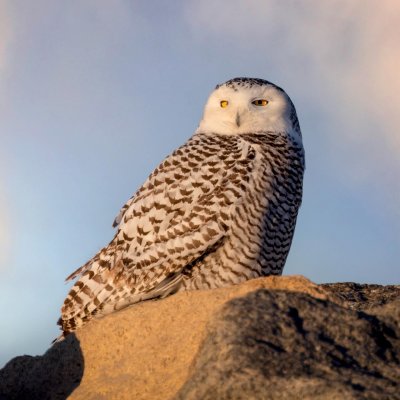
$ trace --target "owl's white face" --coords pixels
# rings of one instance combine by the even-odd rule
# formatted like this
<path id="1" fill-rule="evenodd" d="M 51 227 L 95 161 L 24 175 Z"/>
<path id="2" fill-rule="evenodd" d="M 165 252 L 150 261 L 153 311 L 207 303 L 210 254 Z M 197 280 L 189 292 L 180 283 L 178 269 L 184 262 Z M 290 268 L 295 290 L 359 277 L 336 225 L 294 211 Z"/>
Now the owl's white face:
<path id="1" fill-rule="evenodd" d="M 274 132 L 283 135 L 290 135 L 297 141 L 301 141 L 301 136 L 300 129 L 294 125 L 293 118 L 296 114 L 292 103 L 286 93 L 282 90 L 271 84 L 253 84 L 251 78 L 236 78 L 217 87 L 211 94 L 205 106 L 203 117 L 196 132 L 199 133 L 208 133 L 230 135 L 249 133 Z M 248 84 L 245 79 L 250 79 Z M 238 83 L 234 82 L 238 79 Z"/>

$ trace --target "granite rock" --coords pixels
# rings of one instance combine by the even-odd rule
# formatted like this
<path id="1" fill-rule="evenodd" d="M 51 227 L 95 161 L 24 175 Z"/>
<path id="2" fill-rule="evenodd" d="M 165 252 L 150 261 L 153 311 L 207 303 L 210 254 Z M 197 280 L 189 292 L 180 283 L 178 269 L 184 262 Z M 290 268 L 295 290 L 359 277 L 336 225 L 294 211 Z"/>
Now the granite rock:
<path id="1" fill-rule="evenodd" d="M 191 375 L 176 396 L 175 400 L 213 399 L 350 399 L 400 399 L 400 332 L 395 321 L 383 322 L 375 316 L 343 307 L 330 301 L 317 299 L 306 294 L 283 291 L 270 291 L 263 289 L 233 300 L 224 305 L 209 323 L 206 336 L 193 363 Z"/>
<path id="2" fill-rule="evenodd" d="M 43 356 L 22 356 L 14 358 L 0 372 L 0 400 L 25 399 L 119 399 L 152 400 L 206 398 L 219 399 L 286 399 L 398 398 L 400 317 L 399 286 L 360 285 L 352 283 L 317 285 L 301 276 L 274 276 L 247 281 L 240 285 L 208 291 L 183 292 L 161 300 L 143 302 L 116 313 L 92 321 L 62 342 L 54 344 Z"/>

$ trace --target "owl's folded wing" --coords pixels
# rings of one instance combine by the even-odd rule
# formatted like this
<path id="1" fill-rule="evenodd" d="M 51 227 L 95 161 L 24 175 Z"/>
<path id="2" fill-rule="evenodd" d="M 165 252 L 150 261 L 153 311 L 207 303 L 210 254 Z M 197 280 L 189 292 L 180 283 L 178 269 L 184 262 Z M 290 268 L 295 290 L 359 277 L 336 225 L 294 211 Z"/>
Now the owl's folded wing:
<path id="1" fill-rule="evenodd" d="M 179 276 L 185 267 L 194 265 L 198 259 L 217 247 L 229 229 L 232 211 L 243 198 L 244 193 L 247 189 L 253 162 L 252 158 L 242 158 L 242 148 L 232 148 L 221 154 L 220 146 L 199 145 L 198 141 L 188 142 L 169 157 L 155 170 L 137 193 L 123 209 L 117 232 L 113 240 L 85 265 L 73 273 L 69 278 L 80 277 L 65 301 L 62 313 L 62 320 L 69 321 L 75 318 L 86 318 L 99 313 L 104 314 L 144 299 L 161 296 L 179 282 Z"/>

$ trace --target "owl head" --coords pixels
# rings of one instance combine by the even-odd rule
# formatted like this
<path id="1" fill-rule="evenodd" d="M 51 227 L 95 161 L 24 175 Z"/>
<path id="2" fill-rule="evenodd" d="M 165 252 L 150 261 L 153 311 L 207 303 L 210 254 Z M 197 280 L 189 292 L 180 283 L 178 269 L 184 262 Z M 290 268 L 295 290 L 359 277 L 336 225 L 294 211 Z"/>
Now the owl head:
<path id="1" fill-rule="evenodd" d="M 248 133 L 259 134 L 268 132 L 288 136 L 301 143 L 301 132 L 294 105 L 283 89 L 263 79 L 249 78 L 235 78 L 216 86 L 215 90 L 211 93 L 205 106 L 202 119 L 196 132 L 229 135 L 243 134 Z"/>

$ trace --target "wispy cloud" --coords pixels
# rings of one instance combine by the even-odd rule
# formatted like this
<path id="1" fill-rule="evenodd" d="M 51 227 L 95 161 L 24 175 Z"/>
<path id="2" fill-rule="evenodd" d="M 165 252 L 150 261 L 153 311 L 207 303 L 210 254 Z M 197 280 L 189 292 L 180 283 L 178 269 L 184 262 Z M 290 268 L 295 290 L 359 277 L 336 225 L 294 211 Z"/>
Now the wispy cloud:
<path id="1" fill-rule="evenodd" d="M 5 77 L 4 73 L 8 65 L 8 59 L 7 54 L 12 36 L 12 21 L 9 12 L 8 2 L 0 2 L 0 79 L 0 89 L 2 86 L 2 82 Z M 0 267 L 5 266 L 10 259 L 10 242 L 9 238 L 10 230 L 9 218 L 6 206 L 4 186 L 0 176 Z M 0 95 L 0 107 L 3 108 L 6 104 L 6 100 Z M 0 165 L 3 166 L 3 162 L 0 162 Z"/>
<path id="2" fill-rule="evenodd" d="M 289 70 L 288 76 L 293 76 L 291 87 L 296 86 L 296 80 L 300 82 L 303 98 L 318 103 L 318 107 L 324 114 L 325 122 L 323 134 L 337 162 L 343 162 L 338 171 L 344 178 L 345 184 L 359 184 L 366 186 L 379 182 L 380 187 L 375 187 L 375 192 L 383 190 L 382 197 L 391 197 L 397 210 L 400 196 L 400 181 L 396 172 L 400 170 L 400 113 L 398 108 L 400 103 L 400 80 L 397 75 L 400 68 L 400 48 L 398 42 L 400 31 L 400 2 L 385 0 L 378 3 L 373 0 L 337 0 L 326 2 L 307 0 L 300 2 L 284 2 L 276 0 L 255 0 L 248 2 L 233 0 L 228 3 L 222 0 L 206 0 L 201 2 L 190 2 L 186 8 L 186 17 L 196 40 L 207 42 L 211 39 L 240 47 L 247 55 L 252 54 L 249 64 L 265 59 L 282 70 Z M 304 79 L 308 84 L 310 93 L 304 93 Z"/>
<path id="3" fill-rule="evenodd" d="M 0 73 L 5 67 L 7 58 L 6 55 L 8 47 L 10 43 L 12 31 L 11 28 L 11 19 L 9 13 L 8 3 L 3 0 L 0 4 L 0 38 L 1 36 L 0 43 Z"/>

